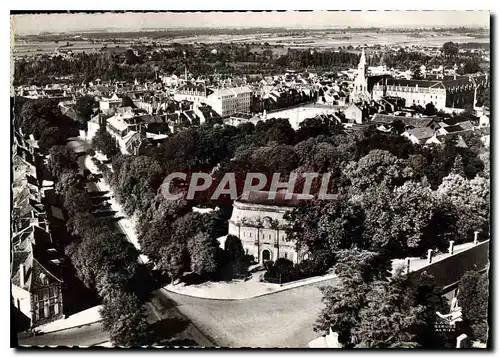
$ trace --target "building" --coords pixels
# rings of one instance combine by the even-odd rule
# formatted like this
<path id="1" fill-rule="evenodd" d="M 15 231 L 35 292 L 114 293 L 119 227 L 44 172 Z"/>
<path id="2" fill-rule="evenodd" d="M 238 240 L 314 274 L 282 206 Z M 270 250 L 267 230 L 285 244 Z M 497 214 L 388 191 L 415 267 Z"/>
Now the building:
<path id="1" fill-rule="evenodd" d="M 280 258 L 285 258 L 290 260 L 295 263 L 300 261 L 304 258 L 304 254 L 296 251 L 295 243 L 287 241 L 285 231 L 286 223 L 283 217 L 285 213 L 293 209 L 299 202 L 297 194 L 293 194 L 292 198 L 288 200 L 285 199 L 285 192 L 276 192 L 275 199 L 269 199 L 269 192 L 261 191 L 250 191 L 236 199 L 233 204 L 233 210 L 232 215 L 229 221 L 229 234 L 239 237 L 246 253 L 254 256 L 255 260 L 260 263 L 271 260 L 274 261 Z"/>
<path id="2" fill-rule="evenodd" d="M 62 215 L 56 217 L 53 204 L 53 183 L 43 179 L 43 161 L 36 160 L 42 156 L 29 151 L 30 146 L 16 131 L 15 148 L 13 159 L 14 176 L 12 186 L 12 225 L 10 274 L 11 280 L 11 295 L 16 314 L 25 329 L 49 322 L 63 317 L 63 284 L 62 271 L 63 259 L 58 249 L 59 245 L 54 241 L 49 228 L 49 218 L 63 219 Z"/>
<path id="3" fill-rule="evenodd" d="M 214 92 L 212 89 L 208 88 L 203 84 L 195 85 L 189 83 L 184 86 L 178 89 L 174 95 L 174 100 L 179 101 L 179 102 L 185 100 L 192 102 L 205 102 L 208 96 Z"/>
<path id="4" fill-rule="evenodd" d="M 427 144 L 427 141 L 436 136 L 436 131 L 433 129 L 429 127 L 421 127 L 419 128 L 415 128 L 406 130 L 402 135 L 403 136 L 407 137 L 412 143 L 417 144 Z"/>
<path id="5" fill-rule="evenodd" d="M 222 117 L 227 117 L 239 112 L 246 113 L 250 113 L 251 98 L 253 91 L 248 87 L 237 87 L 233 88 L 230 88 L 218 90 L 207 96 L 205 103 L 211 106 L 214 111 L 218 113 Z"/>
<path id="6" fill-rule="evenodd" d="M 436 109 L 440 110 L 451 109 L 462 109 L 469 105 L 472 106 L 476 103 L 477 91 L 489 87 L 489 81 L 487 76 L 454 76 L 452 77 L 430 80 L 384 79 L 376 83 L 372 91 L 372 98 L 376 100 L 386 96 L 399 97 L 405 99 L 405 107 L 411 107 L 412 105 L 425 107 L 428 103 L 432 103 Z"/>
<path id="7" fill-rule="evenodd" d="M 120 98 L 115 94 L 110 98 L 102 97 L 102 98 L 99 102 L 99 106 L 101 111 L 106 112 L 110 110 L 113 110 L 121 106 L 122 102 L 122 99 Z"/>
<path id="8" fill-rule="evenodd" d="M 369 101 L 370 97 L 368 90 L 368 84 L 367 79 L 365 75 L 365 70 L 366 60 L 364 50 L 363 48 L 362 51 L 355 79 L 354 80 L 354 85 L 353 89 L 350 94 L 349 99 L 350 103 L 356 103 L 365 101 Z"/>
<path id="9" fill-rule="evenodd" d="M 368 117 L 368 113 L 367 109 L 363 106 L 356 104 L 352 103 L 344 110 L 344 114 L 345 116 L 351 123 L 362 124 L 364 120 Z"/>
<path id="10" fill-rule="evenodd" d="M 14 301 L 14 306 L 25 316 L 29 319 L 31 327 L 50 322 L 64 317 L 63 308 L 63 280 L 60 266 L 61 262 L 51 236 L 43 222 L 33 219 L 27 227 L 13 236 L 12 241 L 13 249 L 11 267 L 11 279 L 12 297 Z"/>

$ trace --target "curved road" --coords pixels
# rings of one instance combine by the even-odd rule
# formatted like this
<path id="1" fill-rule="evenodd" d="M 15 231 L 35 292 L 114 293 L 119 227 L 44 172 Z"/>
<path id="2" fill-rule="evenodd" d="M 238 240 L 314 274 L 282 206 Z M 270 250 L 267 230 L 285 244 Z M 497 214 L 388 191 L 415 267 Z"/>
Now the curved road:
<path id="1" fill-rule="evenodd" d="M 164 294 L 177 304 L 177 309 L 192 322 L 218 346 L 225 347 L 253 347 L 306 348 L 308 342 L 318 337 L 320 333 L 314 332 L 313 326 L 323 305 L 321 301 L 322 294 L 318 287 L 338 284 L 338 278 L 329 280 L 250 299 L 229 301 L 198 298 L 177 294 L 163 289 Z"/>

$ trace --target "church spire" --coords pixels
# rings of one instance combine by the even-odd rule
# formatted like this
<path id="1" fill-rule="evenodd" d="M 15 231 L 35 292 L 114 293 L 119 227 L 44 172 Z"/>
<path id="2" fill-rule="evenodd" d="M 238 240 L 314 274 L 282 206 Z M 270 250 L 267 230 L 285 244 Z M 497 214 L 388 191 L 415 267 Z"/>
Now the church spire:
<path id="1" fill-rule="evenodd" d="M 366 64 L 366 59 L 364 49 L 363 47 L 362 50 L 361 55 L 359 63 L 358 68 L 363 68 L 363 71 Z"/>

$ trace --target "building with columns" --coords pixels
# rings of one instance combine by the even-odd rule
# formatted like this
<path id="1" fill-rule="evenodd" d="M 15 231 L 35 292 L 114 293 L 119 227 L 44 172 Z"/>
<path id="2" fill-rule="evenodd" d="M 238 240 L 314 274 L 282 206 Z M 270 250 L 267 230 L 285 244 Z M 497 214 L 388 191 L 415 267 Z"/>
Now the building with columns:
<path id="1" fill-rule="evenodd" d="M 234 201 L 232 215 L 229 221 L 229 234 L 240 238 L 244 249 L 247 254 L 252 255 L 259 264 L 269 260 L 275 261 L 279 258 L 285 258 L 295 263 L 304 259 L 304 253 L 300 253 L 296 251 L 295 242 L 287 241 L 285 232 L 287 224 L 283 217 L 285 213 L 292 210 L 299 202 L 297 194 L 293 194 L 292 199 L 285 199 L 286 192 L 280 191 L 275 193 L 276 195 L 274 199 L 269 199 L 269 192 L 263 191 L 251 191 L 244 194 Z M 305 200 L 309 200 L 314 197 L 311 195 Z"/>

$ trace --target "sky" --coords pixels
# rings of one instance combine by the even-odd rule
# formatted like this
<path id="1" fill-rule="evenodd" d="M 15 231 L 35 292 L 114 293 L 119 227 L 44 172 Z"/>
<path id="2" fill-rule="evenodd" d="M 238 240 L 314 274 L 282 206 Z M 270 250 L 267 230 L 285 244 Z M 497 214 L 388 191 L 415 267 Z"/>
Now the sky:
<path id="1" fill-rule="evenodd" d="M 125 13 L 35 14 L 11 15 L 14 33 L 18 35 L 30 35 L 42 32 L 70 32 L 104 30 L 117 31 L 132 31 L 146 29 L 158 29 L 196 27 L 276 27 L 299 28 L 352 27 L 421 27 L 474 26 L 489 27 L 489 11 L 332 11 L 322 11 L 300 12 L 286 11 L 288 12 L 202 12 L 180 13 L 167 12 L 157 13 Z"/>

